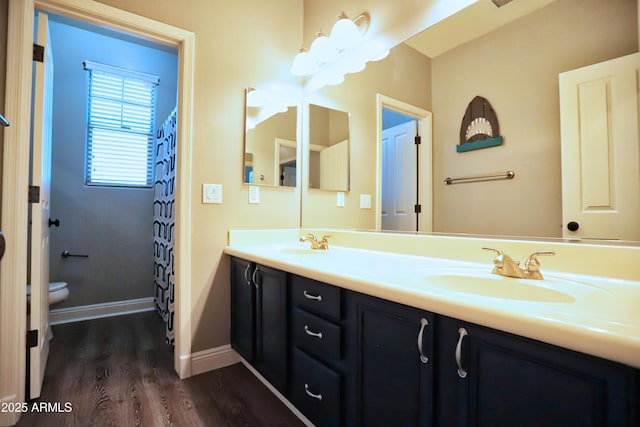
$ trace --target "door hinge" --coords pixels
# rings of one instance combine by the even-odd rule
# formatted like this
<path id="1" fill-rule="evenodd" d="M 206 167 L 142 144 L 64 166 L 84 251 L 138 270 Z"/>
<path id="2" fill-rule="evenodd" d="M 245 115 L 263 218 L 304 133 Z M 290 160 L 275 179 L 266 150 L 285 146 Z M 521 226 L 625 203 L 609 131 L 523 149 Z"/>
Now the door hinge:
<path id="1" fill-rule="evenodd" d="M 417 214 L 421 213 L 421 206 L 420 204 L 416 204 L 414 207 L 414 212 Z"/>
<path id="2" fill-rule="evenodd" d="M 45 47 L 37 44 L 33 44 L 33 61 L 42 62 L 44 62 L 44 55 Z"/>
<path id="3" fill-rule="evenodd" d="M 28 202 L 31 203 L 39 203 L 40 199 L 40 187 L 38 186 L 29 186 L 28 197 Z"/>
<path id="4" fill-rule="evenodd" d="M 36 328 L 36 330 L 29 330 L 27 331 L 26 340 L 26 344 L 27 348 L 31 348 L 39 346 L 38 345 L 38 340 L 39 332 Z"/>
<path id="5" fill-rule="evenodd" d="M 416 136 L 414 137 L 415 145 L 420 145 L 421 143 L 421 136 Z"/>

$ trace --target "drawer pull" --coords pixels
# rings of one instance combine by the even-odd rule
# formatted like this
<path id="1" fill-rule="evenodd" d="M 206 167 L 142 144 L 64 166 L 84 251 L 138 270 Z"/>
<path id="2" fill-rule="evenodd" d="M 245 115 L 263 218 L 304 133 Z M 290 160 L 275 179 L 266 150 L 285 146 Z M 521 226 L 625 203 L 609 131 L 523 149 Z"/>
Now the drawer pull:
<path id="1" fill-rule="evenodd" d="M 428 357 L 424 354 L 423 349 L 423 335 L 425 327 L 429 325 L 428 320 L 422 317 L 421 322 L 421 327 L 418 336 L 417 340 L 417 344 L 420 356 L 420 361 L 424 364 L 428 363 Z"/>
<path id="2" fill-rule="evenodd" d="M 310 330 L 309 329 L 307 325 L 306 326 L 305 324 L 304 329 L 307 335 L 319 338 L 320 339 L 322 339 L 323 336 L 321 332 L 317 332 L 317 333 Z"/>
<path id="3" fill-rule="evenodd" d="M 315 295 L 309 294 L 305 289 L 303 292 L 304 297 L 311 300 L 322 301 L 322 296 L 320 295 Z"/>
<path id="4" fill-rule="evenodd" d="M 455 354 L 455 358 L 457 365 L 458 369 L 457 371 L 460 378 L 466 378 L 467 374 L 467 371 L 463 369 L 461 362 L 462 354 L 462 342 L 465 336 L 469 335 L 467 331 L 464 327 L 460 327 L 458 331 L 459 335 L 459 339 L 456 346 Z"/>
<path id="5" fill-rule="evenodd" d="M 307 395 L 318 400 L 322 400 L 322 394 L 315 394 L 310 391 L 308 384 L 305 383 L 305 391 Z"/>

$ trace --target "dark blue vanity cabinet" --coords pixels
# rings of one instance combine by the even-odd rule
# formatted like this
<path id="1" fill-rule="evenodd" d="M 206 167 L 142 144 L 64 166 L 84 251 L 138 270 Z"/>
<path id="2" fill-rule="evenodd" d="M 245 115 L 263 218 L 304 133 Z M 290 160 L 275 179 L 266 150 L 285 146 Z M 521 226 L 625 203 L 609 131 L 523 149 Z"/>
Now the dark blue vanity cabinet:
<path id="1" fill-rule="evenodd" d="M 492 426 L 599 427 L 637 427 L 640 423 L 640 370 L 537 341 L 365 295 L 313 280 L 232 258 L 232 314 L 231 341 L 234 348 L 318 427 L 358 426 L 375 427 L 435 426 L 440 427 Z"/>
<path id="2" fill-rule="evenodd" d="M 547 344 L 439 315 L 436 321 L 436 355 L 437 359 L 436 380 L 438 384 L 436 395 L 436 426 L 499 426 L 539 427 L 622 426 L 627 427 L 638 426 L 638 370 L 629 367 Z"/>
<path id="3" fill-rule="evenodd" d="M 353 346 L 353 352 L 350 381 L 354 383 L 355 406 L 355 425 L 371 427 L 401 426 L 406 427 L 421 426 L 428 427 L 433 425 L 434 360 L 433 355 L 434 344 L 433 339 L 434 316 L 430 313 L 349 291 L 346 296 L 348 313 L 352 334 L 349 338 L 349 346 Z"/>
<path id="4" fill-rule="evenodd" d="M 291 275 L 291 331 L 292 365 L 290 388 L 292 403 L 318 427 L 349 425 L 345 420 L 345 408 L 348 407 L 349 395 L 345 391 L 347 373 L 346 368 L 346 351 L 345 328 L 343 322 L 343 289 L 296 275 Z"/>
<path id="5" fill-rule="evenodd" d="M 231 343 L 234 349 L 257 369 L 272 385 L 285 395 L 288 381 L 288 342 L 287 273 L 232 257 L 231 264 Z"/>

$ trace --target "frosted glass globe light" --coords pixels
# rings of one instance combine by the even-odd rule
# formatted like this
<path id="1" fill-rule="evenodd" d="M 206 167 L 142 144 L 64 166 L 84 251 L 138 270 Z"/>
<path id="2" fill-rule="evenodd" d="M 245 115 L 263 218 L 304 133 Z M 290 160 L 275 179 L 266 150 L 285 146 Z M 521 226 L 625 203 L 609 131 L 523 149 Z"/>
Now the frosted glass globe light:
<path id="1" fill-rule="evenodd" d="M 336 59 L 337 53 L 335 47 L 330 39 L 324 34 L 320 33 L 311 45 L 309 53 L 314 59 L 320 68 L 321 67 L 326 64 L 331 62 Z"/>
<path id="2" fill-rule="evenodd" d="M 315 63 L 309 52 L 302 50 L 295 57 L 291 69 L 292 74 L 299 76 L 308 76 L 314 74 L 317 70 Z"/>
<path id="3" fill-rule="evenodd" d="M 358 28 L 354 22 L 348 18 L 344 17 L 336 22 L 333 27 L 330 36 L 339 51 L 350 49 L 358 45 L 361 40 L 361 34 Z"/>

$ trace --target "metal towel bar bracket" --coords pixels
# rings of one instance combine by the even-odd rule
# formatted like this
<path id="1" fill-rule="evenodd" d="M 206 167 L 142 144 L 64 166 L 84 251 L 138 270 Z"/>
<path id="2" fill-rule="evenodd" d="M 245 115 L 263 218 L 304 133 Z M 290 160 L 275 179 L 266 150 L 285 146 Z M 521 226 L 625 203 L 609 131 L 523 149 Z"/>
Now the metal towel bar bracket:
<path id="1" fill-rule="evenodd" d="M 478 176 L 468 177 L 452 178 L 448 177 L 443 180 L 448 185 L 458 183 L 463 183 L 480 181 L 484 181 L 506 179 L 512 179 L 516 176 L 514 171 L 508 171 L 501 174 L 495 174 Z"/>
<path id="2" fill-rule="evenodd" d="M 72 254 L 68 251 L 66 250 L 62 252 L 61 255 L 64 258 L 73 257 L 77 257 L 88 258 L 89 256 L 90 255 Z"/>

